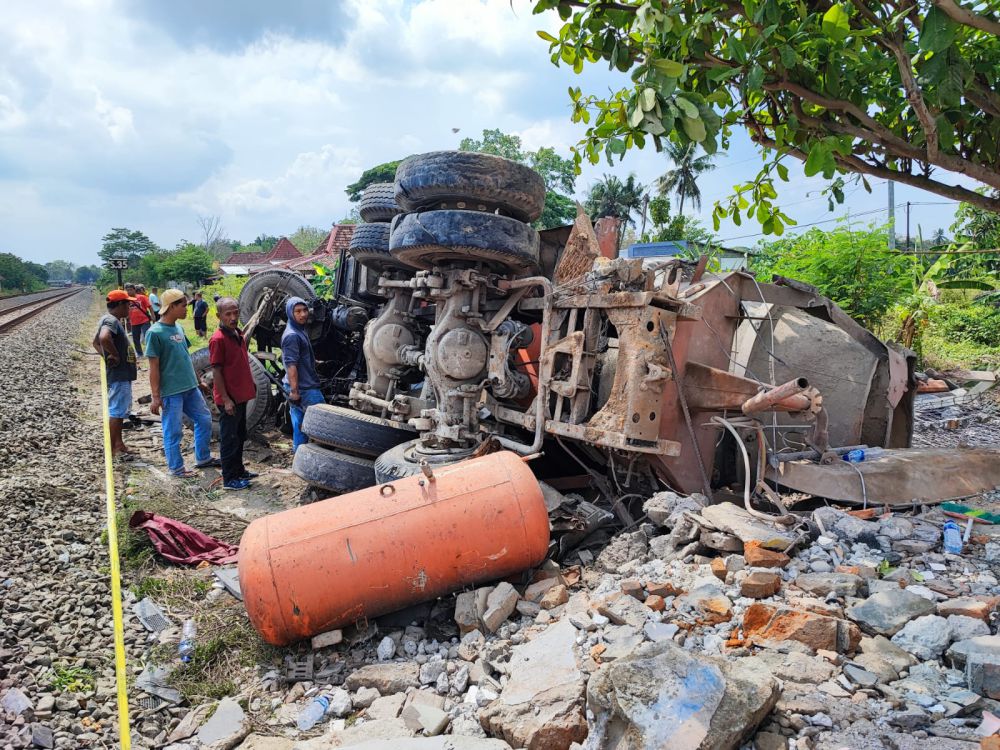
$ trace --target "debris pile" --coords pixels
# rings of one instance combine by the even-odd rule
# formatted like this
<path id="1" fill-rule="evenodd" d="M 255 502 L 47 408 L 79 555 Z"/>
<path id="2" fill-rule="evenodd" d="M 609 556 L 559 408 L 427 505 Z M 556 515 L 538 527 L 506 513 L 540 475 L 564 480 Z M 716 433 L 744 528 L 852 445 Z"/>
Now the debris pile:
<path id="1" fill-rule="evenodd" d="M 501 581 L 381 618 L 374 624 L 319 635 L 238 695 L 223 701 L 208 722 L 202 708 L 171 724 L 166 747 L 183 750 L 209 746 L 316 750 L 382 740 L 386 747 L 444 747 L 431 738 L 446 737 L 453 747 L 558 750 L 569 748 L 850 748 L 905 747 L 931 735 L 942 748 L 963 748 L 1000 726 L 990 712 L 1000 713 L 1000 637 L 995 634 L 1000 546 L 989 525 L 976 525 L 960 556 L 940 552 L 944 513 L 923 507 L 919 512 L 845 511 L 826 506 L 797 514 L 795 523 L 777 524 L 734 504 L 705 505 L 703 497 L 662 492 L 645 501 L 646 522 L 614 538 L 589 565 L 558 565 L 550 560 L 524 578 Z M 301 712 L 320 694 L 330 702 L 324 719 L 305 734 L 294 727 Z"/>

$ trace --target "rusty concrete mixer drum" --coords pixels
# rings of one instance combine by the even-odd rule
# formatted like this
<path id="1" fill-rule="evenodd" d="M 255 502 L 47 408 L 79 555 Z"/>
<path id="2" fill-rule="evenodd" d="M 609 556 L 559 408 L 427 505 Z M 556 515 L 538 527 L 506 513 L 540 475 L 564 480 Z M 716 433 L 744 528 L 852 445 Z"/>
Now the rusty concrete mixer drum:
<path id="1" fill-rule="evenodd" d="M 453 592 L 461 587 L 502 578 L 542 563 L 549 546 L 549 520 L 539 484 L 522 458 L 506 450 L 258 519 L 249 524 L 240 543 L 239 578 L 246 608 L 254 627 L 267 642 L 279 646 Z"/>

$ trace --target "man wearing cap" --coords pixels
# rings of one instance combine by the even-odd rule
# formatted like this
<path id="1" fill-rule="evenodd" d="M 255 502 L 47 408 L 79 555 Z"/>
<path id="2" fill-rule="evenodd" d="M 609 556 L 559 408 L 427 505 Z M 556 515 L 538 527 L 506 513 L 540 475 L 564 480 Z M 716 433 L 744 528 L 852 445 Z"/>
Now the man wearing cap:
<path id="1" fill-rule="evenodd" d="M 148 298 L 139 292 L 138 287 L 132 284 L 126 284 L 125 289 L 129 296 L 129 311 L 128 318 L 136 352 L 139 357 L 143 357 L 143 341 L 150 324 L 152 317 Z"/>
<path id="2" fill-rule="evenodd" d="M 168 469 L 172 475 L 183 478 L 197 477 L 196 473 L 185 468 L 181 452 L 182 416 L 186 415 L 194 425 L 195 468 L 204 468 L 220 465 L 220 461 L 210 455 L 212 419 L 199 385 L 188 350 L 187 338 L 177 321 L 187 317 L 187 300 L 184 293 L 177 289 L 166 289 L 161 296 L 161 319 L 151 327 L 147 336 L 146 355 L 149 359 L 150 384 L 152 397 L 151 412 L 156 415 L 162 411 L 162 426 L 165 455 Z"/>
<path id="3" fill-rule="evenodd" d="M 130 296 L 123 290 L 112 290 L 106 297 L 107 313 L 100 318 L 92 344 L 105 361 L 108 390 L 108 415 L 112 454 L 116 459 L 133 453 L 123 442 L 122 434 L 124 420 L 130 416 L 132 397 L 132 383 L 137 377 L 135 352 L 130 342 L 123 323 L 129 311 Z"/>

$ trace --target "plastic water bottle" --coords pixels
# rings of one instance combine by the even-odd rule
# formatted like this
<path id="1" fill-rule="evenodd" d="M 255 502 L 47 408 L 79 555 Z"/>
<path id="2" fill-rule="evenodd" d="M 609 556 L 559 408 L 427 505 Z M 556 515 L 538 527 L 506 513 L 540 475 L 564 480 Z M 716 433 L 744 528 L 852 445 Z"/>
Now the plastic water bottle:
<path id="1" fill-rule="evenodd" d="M 944 524 L 943 531 L 943 546 L 945 554 L 960 555 L 962 551 L 962 540 L 959 526 L 953 521 L 949 520 Z"/>
<path id="2" fill-rule="evenodd" d="M 178 651 L 180 659 L 183 663 L 189 663 L 195 648 L 196 626 L 193 619 L 188 619 L 183 623 L 181 640 L 178 647 Z"/>
<path id="3" fill-rule="evenodd" d="M 853 463 L 859 463 L 865 461 L 865 451 L 862 449 L 854 449 L 843 455 L 843 460 Z"/>
<path id="4" fill-rule="evenodd" d="M 297 726 L 300 731 L 305 731 L 311 728 L 319 721 L 323 718 L 329 706 L 329 697 L 321 695 L 313 699 L 300 714 L 297 720 Z"/>

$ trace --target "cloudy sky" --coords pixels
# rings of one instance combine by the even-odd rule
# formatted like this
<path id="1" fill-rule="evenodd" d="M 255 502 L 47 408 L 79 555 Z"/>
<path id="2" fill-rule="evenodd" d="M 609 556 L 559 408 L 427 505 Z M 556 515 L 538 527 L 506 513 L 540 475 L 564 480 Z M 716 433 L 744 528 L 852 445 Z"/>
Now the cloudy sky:
<path id="1" fill-rule="evenodd" d="M 40 262 L 61 258 L 78 263 L 95 262 L 101 238 L 112 226 L 140 229 L 168 249 L 182 239 L 198 239 L 198 216 L 219 216 L 228 236 L 248 242 L 260 233 L 289 234 L 302 224 L 326 228 L 351 210 L 343 189 L 367 167 L 413 153 L 456 147 L 460 139 L 493 127 L 520 135 L 526 147 L 553 146 L 566 156 L 584 131 L 570 122 L 566 89 L 570 84 L 602 92 L 617 80 L 607 71 L 589 70 L 582 77 L 550 64 L 546 45 L 534 32 L 559 25 L 557 17 L 532 17 L 529 0 L 239 0 L 49 0 L 38 3 L 6 3 L 0 34 L 0 236 L 0 249 Z M 884 219 L 887 187 L 876 180 L 874 195 L 850 187 L 847 204 L 831 215 L 819 193 L 824 184 L 794 172 L 781 201 L 801 226 L 850 213 L 859 222 Z M 703 182 L 705 223 L 714 200 L 726 196 L 732 184 L 752 176 L 759 162 L 748 140 L 740 135 Z M 603 173 L 635 174 L 649 184 L 670 165 L 650 150 L 630 153 L 622 165 L 588 168 L 577 181 L 579 196 Z M 914 206 L 912 223 L 928 235 L 952 221 L 953 207 L 947 204 Z M 735 244 L 753 244 L 760 227 L 723 225 L 718 236 Z M 944 202 L 936 196 L 897 186 L 896 202 Z"/>

